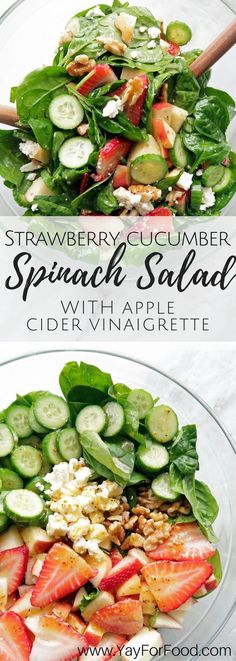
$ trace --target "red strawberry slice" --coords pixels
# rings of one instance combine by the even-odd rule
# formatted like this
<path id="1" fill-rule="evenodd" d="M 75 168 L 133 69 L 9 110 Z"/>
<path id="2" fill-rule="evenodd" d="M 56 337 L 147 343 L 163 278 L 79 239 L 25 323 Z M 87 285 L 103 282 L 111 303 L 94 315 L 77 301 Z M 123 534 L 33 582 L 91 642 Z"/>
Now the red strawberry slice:
<path id="1" fill-rule="evenodd" d="M 21 617 L 13 612 L 7 611 L 0 616 L 0 661 L 29 661 L 30 657 L 31 647 L 32 647 L 27 629 Z"/>
<path id="2" fill-rule="evenodd" d="M 119 563 L 123 558 L 123 557 L 120 552 L 117 548 L 113 548 L 110 553 L 110 558 L 112 563 L 112 567 L 113 567 Z"/>
<path id="3" fill-rule="evenodd" d="M 28 549 L 25 545 L 0 552 L 0 577 L 7 577 L 8 583 L 8 595 L 11 595 L 22 583 L 26 572 L 28 560 L 28 556 L 29 554 Z"/>
<path id="4" fill-rule="evenodd" d="M 183 560 L 200 560 L 207 559 L 214 555 L 214 550 L 212 546 L 205 537 L 196 523 L 173 525 L 168 539 L 162 544 L 158 546 L 156 550 L 152 551 L 148 554 L 153 560 L 174 560 L 178 561 Z"/>
<path id="5" fill-rule="evenodd" d="M 81 557 L 76 554 L 74 550 L 62 543 L 55 543 L 49 552 L 45 560 L 37 582 L 34 587 L 32 593 L 31 602 L 33 606 L 42 607 L 65 596 L 79 588 L 97 574 Z"/>
<path id="6" fill-rule="evenodd" d="M 117 587 L 126 581 L 132 576 L 137 573 L 142 565 L 140 561 L 136 558 L 129 556 L 127 556 L 124 558 L 112 568 L 110 572 L 103 578 L 99 585 L 99 589 L 107 591 L 111 591 L 117 589 Z"/>
<path id="7" fill-rule="evenodd" d="M 108 142 L 101 150 L 98 158 L 97 167 L 97 174 L 100 180 L 104 179 L 108 176 L 112 174 L 117 166 L 120 162 L 122 158 L 126 157 L 131 146 L 131 142 L 123 138 L 115 137 Z"/>
<path id="8" fill-rule="evenodd" d="M 116 189 L 120 187 L 128 188 L 130 184 L 130 172 L 128 166 L 124 165 L 118 165 L 114 173 L 112 183 L 113 183 L 113 187 Z"/>
<path id="9" fill-rule="evenodd" d="M 132 104 L 132 98 L 125 103 L 123 110 L 131 122 L 137 127 L 140 123 L 141 119 L 144 105 L 149 84 L 149 80 L 146 74 L 141 74 L 134 77 L 141 82 L 141 92 L 136 102 Z M 123 97 L 126 91 L 132 83 L 132 79 L 120 87 L 111 93 L 110 96 L 116 96 Z"/>
<path id="10" fill-rule="evenodd" d="M 180 52 L 180 47 L 172 42 L 168 41 L 167 43 L 169 44 L 168 53 L 173 56 L 176 57 Z"/>
<path id="11" fill-rule="evenodd" d="M 86 97 L 96 88 L 117 81 L 117 78 L 112 69 L 108 64 L 97 64 L 94 68 L 81 82 L 78 86 L 77 89 L 79 93 Z"/>
<path id="12" fill-rule="evenodd" d="M 146 237 L 150 235 L 150 232 L 173 232 L 174 228 L 173 222 L 171 218 L 168 218 L 168 216 L 172 216 L 172 213 L 167 213 L 165 208 L 158 208 L 160 209 L 155 209 L 146 216 L 146 217 L 132 225 L 132 230 L 127 231 L 127 237 L 130 233 L 137 232 L 142 232 L 142 236 Z M 153 216 L 150 219 L 149 216 Z"/>
<path id="13" fill-rule="evenodd" d="M 91 648 L 84 654 L 80 657 L 80 661 L 94 661 L 94 657 L 98 661 L 109 661 L 111 658 L 120 654 L 122 647 L 126 641 L 125 637 L 120 635 L 110 634 L 109 633 L 104 635 L 102 639 L 102 644 L 98 644 L 98 645 L 91 649 Z"/>
<path id="14" fill-rule="evenodd" d="M 79 653 L 86 652 L 88 645 L 85 638 L 75 631 L 75 629 L 55 616 L 51 615 L 43 615 L 40 620 L 40 630 L 33 644 L 30 661 L 42 661 L 46 658 L 46 661 L 70 661 L 73 659 L 78 657 Z"/>
<path id="15" fill-rule="evenodd" d="M 167 207 L 159 207 L 154 209 L 147 214 L 149 216 L 157 216 L 162 217 L 173 216 L 173 214 L 171 210 Z"/>
<path id="16" fill-rule="evenodd" d="M 143 618 L 141 602 L 136 600 L 127 598 L 127 599 L 118 602 L 110 606 L 105 607 L 96 612 L 92 619 L 92 622 L 103 628 L 107 632 L 122 634 L 130 636 L 134 635 L 143 627 Z"/>
<path id="17" fill-rule="evenodd" d="M 84 173 L 80 181 L 80 191 L 79 189 L 80 194 L 81 194 L 87 190 L 89 186 L 90 181 L 90 177 L 89 173 Z"/>
<path id="18" fill-rule="evenodd" d="M 178 608 L 190 598 L 205 582 L 212 573 L 212 567 L 206 561 L 188 561 L 182 562 L 162 561 L 151 563 L 143 567 L 141 571 L 156 601 L 159 610 L 163 612 L 168 612 Z"/>

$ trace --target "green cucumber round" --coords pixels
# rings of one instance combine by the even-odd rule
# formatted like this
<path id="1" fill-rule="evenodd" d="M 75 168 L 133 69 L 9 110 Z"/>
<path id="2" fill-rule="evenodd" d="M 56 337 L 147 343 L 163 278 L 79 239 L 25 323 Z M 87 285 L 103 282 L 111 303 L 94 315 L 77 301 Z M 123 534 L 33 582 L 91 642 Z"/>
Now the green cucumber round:
<path id="1" fill-rule="evenodd" d="M 162 500 L 171 502 L 177 500 L 180 494 L 171 487 L 169 477 L 169 473 L 163 473 L 158 476 L 152 481 L 151 488 L 153 492 L 156 497 Z"/>
<path id="2" fill-rule="evenodd" d="M 37 398 L 37 400 L 35 401 L 33 409 L 35 417 L 39 424 L 47 429 L 52 430 L 56 430 L 62 428 L 68 421 L 70 416 L 69 409 L 67 402 L 61 397 L 56 395 L 49 394 L 45 394 Z"/>
<path id="3" fill-rule="evenodd" d="M 51 432 L 45 436 L 42 442 L 42 450 L 45 458 L 47 462 L 51 465 L 55 465 L 60 463 L 63 461 L 62 457 L 59 452 L 57 446 L 57 432 L 56 431 L 52 432 Z"/>
<path id="4" fill-rule="evenodd" d="M 33 406 L 29 409 L 29 422 L 34 432 L 41 434 L 43 434 L 47 433 L 48 429 L 41 425 L 40 425 L 35 416 Z"/>
<path id="5" fill-rule="evenodd" d="M 55 126 L 64 130 L 71 130 L 77 127 L 81 123 L 83 119 L 84 113 L 82 106 L 78 99 L 74 96 L 67 94 L 64 94 L 54 97 L 49 106 L 49 116 L 52 122 Z"/>
<path id="6" fill-rule="evenodd" d="M 40 496 L 33 492 L 26 489 L 17 489 L 9 492 L 6 496 L 4 500 L 4 508 L 6 515 L 10 517 L 14 521 L 18 523 L 36 524 L 40 521 L 44 511 L 44 505 L 42 500 Z"/>
<path id="7" fill-rule="evenodd" d="M 223 165 L 210 165 L 204 172 L 202 176 L 202 184 L 207 187 L 212 187 L 219 183 L 223 177 L 225 172 L 225 169 Z"/>
<path id="8" fill-rule="evenodd" d="M 23 481 L 21 477 L 14 471 L 10 469 L 6 468 L 0 468 L 0 476 L 1 486 L 2 490 L 8 491 L 17 489 L 21 489 L 23 486 Z"/>
<path id="9" fill-rule="evenodd" d="M 106 417 L 107 423 L 103 432 L 103 436 L 106 438 L 112 437 L 119 433 L 123 427 L 125 420 L 125 416 L 123 408 L 118 402 L 109 402 L 104 406 L 104 410 Z"/>
<path id="10" fill-rule="evenodd" d="M 200 210 L 201 203 L 202 199 L 202 187 L 200 183 L 197 182 L 192 184 L 191 189 L 191 209 L 196 212 Z"/>
<path id="11" fill-rule="evenodd" d="M 42 462 L 42 454 L 36 449 L 31 446 L 27 445 L 21 445 L 16 448 L 13 452 L 11 456 L 12 463 L 15 470 L 24 478 L 32 478 L 38 474 L 41 468 Z"/>
<path id="12" fill-rule="evenodd" d="M 65 141 L 59 151 L 58 157 L 61 164 L 65 167 L 70 168 L 77 169 L 86 165 L 88 161 L 89 157 L 92 153 L 94 149 L 94 144 L 87 138 L 79 137 L 75 137 L 69 139 Z"/>
<path id="13" fill-rule="evenodd" d="M 106 415 L 102 407 L 95 405 L 89 405 L 84 407 L 78 414 L 76 418 L 75 425 L 77 432 L 81 434 L 86 431 L 94 431 L 99 434 L 104 428 L 107 422 Z"/>
<path id="14" fill-rule="evenodd" d="M 146 417 L 145 422 L 147 428 L 150 434 L 154 440 L 160 443 L 166 443 L 172 440 L 176 434 L 178 430 L 178 419 L 176 414 L 171 407 L 163 404 L 153 408 Z"/>
<path id="15" fill-rule="evenodd" d="M 79 436 L 75 428 L 67 428 L 57 432 L 56 443 L 59 453 L 64 460 L 68 461 L 73 458 L 78 459 L 82 453 L 82 449 L 79 440 Z"/>
<path id="16" fill-rule="evenodd" d="M 138 411 L 139 419 L 144 419 L 148 413 L 152 408 L 154 404 L 153 399 L 150 393 L 142 389 L 134 389 L 128 394 L 127 401 L 136 407 Z"/>
<path id="17" fill-rule="evenodd" d="M 136 454 L 136 464 L 138 468 L 142 471 L 150 473 L 155 473 L 161 470 L 168 465 L 169 461 L 169 454 L 166 448 L 162 444 L 156 443 L 148 443 L 146 447 L 141 445 L 139 447 Z"/>
<path id="18" fill-rule="evenodd" d="M 136 181 L 142 184 L 152 184 L 164 178 L 168 170 L 168 166 L 165 160 L 161 155 L 155 154 L 144 154 L 139 156 L 130 163 L 131 177 Z"/>
<path id="19" fill-rule="evenodd" d="M 168 41 L 172 42 L 177 45 L 182 46 L 187 44 L 191 40 L 192 36 L 192 32 L 189 26 L 185 22 L 177 21 L 173 21 L 168 24 L 166 31 L 166 37 Z"/>
<path id="20" fill-rule="evenodd" d="M 188 154 L 184 146 L 183 141 L 180 135 L 178 134 L 177 133 L 175 140 L 174 145 L 172 149 L 170 149 L 169 155 L 171 160 L 176 167 L 180 167 L 181 169 L 185 169 L 188 163 Z"/>
<path id="21" fill-rule="evenodd" d="M 0 458 L 5 457 L 11 453 L 13 449 L 15 444 L 13 435 L 11 429 L 4 423 L 0 423 Z"/>
<path id="22" fill-rule="evenodd" d="M 216 185 L 212 187 L 215 193 L 219 193 L 223 192 L 229 188 L 234 182 L 234 176 L 232 170 L 229 168 L 224 168 L 224 174 L 222 178 Z"/>
<path id="23" fill-rule="evenodd" d="M 6 424 L 13 428 L 19 438 L 27 437 L 31 435 L 33 431 L 29 421 L 29 407 L 23 405 L 13 404 L 8 410 L 6 417 Z"/>

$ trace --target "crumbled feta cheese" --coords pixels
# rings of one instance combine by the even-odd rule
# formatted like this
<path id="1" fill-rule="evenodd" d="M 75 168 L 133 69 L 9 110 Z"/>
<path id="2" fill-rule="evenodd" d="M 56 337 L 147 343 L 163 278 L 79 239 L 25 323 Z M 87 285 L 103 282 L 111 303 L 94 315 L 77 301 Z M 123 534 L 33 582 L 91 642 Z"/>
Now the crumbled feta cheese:
<path id="1" fill-rule="evenodd" d="M 203 211 L 214 206 L 215 202 L 215 194 L 212 189 L 211 187 L 206 187 L 202 189 L 202 203 L 200 207 L 200 210 Z"/>
<path id="2" fill-rule="evenodd" d="M 86 14 L 86 18 L 91 18 L 91 19 L 98 16 L 104 16 L 104 11 L 103 13 L 99 6 L 95 6 L 94 8 L 89 10 Z"/>
<path id="3" fill-rule="evenodd" d="M 49 515 L 47 526 L 47 534 L 52 537 L 59 538 L 66 535 L 67 533 L 68 527 L 67 523 L 62 515 L 56 513 L 52 515 Z"/>
<path id="4" fill-rule="evenodd" d="M 200 177 L 201 175 L 202 177 L 203 172 L 203 168 L 202 170 L 201 168 L 196 171 L 196 176 Z"/>
<path id="5" fill-rule="evenodd" d="M 123 108 L 122 102 L 119 97 L 115 96 L 112 100 L 108 101 L 108 102 L 103 109 L 103 117 L 108 117 L 112 119 L 116 117 L 120 110 L 124 109 Z"/>
<path id="6" fill-rule="evenodd" d="M 154 26 L 148 29 L 148 34 L 151 39 L 157 39 L 155 38 L 159 37 L 160 33 L 160 29 Z"/>
<path id="7" fill-rule="evenodd" d="M 164 54 L 167 54 L 169 49 L 169 43 L 162 39 L 160 39 L 160 46 Z"/>
<path id="8" fill-rule="evenodd" d="M 150 49 L 154 49 L 156 46 L 156 42 L 153 40 L 149 41 L 147 44 L 147 48 Z"/>
<path id="9" fill-rule="evenodd" d="M 178 187 L 179 187 L 186 191 L 190 189 L 192 182 L 193 176 L 194 175 L 184 171 L 178 180 Z"/>
<path id="10" fill-rule="evenodd" d="M 136 213 L 139 215 L 144 216 L 154 209 L 154 208 L 153 204 L 149 201 L 141 201 L 140 203 L 136 204 L 135 209 Z"/>
<path id="11" fill-rule="evenodd" d="M 169 186 L 168 189 L 169 193 L 170 192 L 173 190 L 172 186 Z"/>
<path id="12" fill-rule="evenodd" d="M 132 59 L 137 59 L 139 58 L 139 54 L 138 51 L 133 50 L 133 51 L 130 52 L 130 55 Z"/>
<path id="13" fill-rule="evenodd" d="M 114 195 L 116 198 L 119 204 L 119 206 L 123 207 L 127 210 L 131 210 L 135 205 L 141 202 L 141 195 L 139 194 L 134 194 L 132 193 L 128 190 L 123 187 L 120 187 L 114 191 Z"/>
<path id="14" fill-rule="evenodd" d="M 31 207 L 31 210 L 34 212 L 38 211 L 38 206 L 35 202 Z"/>
<path id="15" fill-rule="evenodd" d="M 143 25 L 144 26 L 140 26 L 139 28 L 139 32 L 142 33 L 146 32 L 147 31 L 147 27 Z"/>
<path id="16" fill-rule="evenodd" d="M 34 160 L 31 161 L 21 166 L 20 171 L 24 173 L 28 173 L 34 172 L 42 167 L 42 164 Z"/>
<path id="17" fill-rule="evenodd" d="M 44 487 L 42 483 L 38 482 L 36 483 L 35 484 L 36 487 L 40 492 L 44 492 Z"/>
<path id="18" fill-rule="evenodd" d="M 35 174 L 37 173 L 33 173 L 33 172 L 29 174 L 28 174 L 26 178 L 28 181 L 34 181 L 37 175 Z"/>
<path id="19" fill-rule="evenodd" d="M 27 140 L 25 141 L 20 143 L 19 146 L 20 151 L 25 155 L 31 159 L 35 159 L 34 158 L 37 153 L 39 148 L 40 148 L 39 144 L 31 140 Z"/>

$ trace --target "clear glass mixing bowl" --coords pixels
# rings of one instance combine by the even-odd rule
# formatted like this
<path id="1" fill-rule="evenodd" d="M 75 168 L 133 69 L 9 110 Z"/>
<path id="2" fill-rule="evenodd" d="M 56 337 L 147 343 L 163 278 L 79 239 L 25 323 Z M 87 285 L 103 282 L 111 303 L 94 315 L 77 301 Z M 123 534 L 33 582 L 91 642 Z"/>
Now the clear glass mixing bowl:
<path id="1" fill-rule="evenodd" d="M 222 556 L 224 575 L 220 587 L 210 595 L 196 603 L 188 614 L 183 629 L 179 631 L 163 630 L 163 636 L 165 643 L 180 647 L 192 648 L 197 644 L 200 651 L 203 646 L 211 645 L 233 612 L 235 604 L 235 591 L 234 587 L 235 571 L 235 558 L 236 534 L 235 483 L 236 464 L 235 449 L 229 435 L 206 403 L 180 383 L 166 374 L 146 364 L 114 354 L 90 350 L 56 350 L 32 354 L 14 359 L 0 365 L 0 375 L 1 409 L 14 399 L 16 392 L 22 394 L 32 390 L 50 390 L 56 393 L 60 392 L 58 378 L 61 369 L 67 361 L 80 360 L 96 365 L 102 369 L 111 373 L 114 381 L 125 382 L 132 387 L 145 388 L 171 405 L 176 410 L 181 424 L 196 422 L 198 430 L 198 447 L 200 458 L 200 478 L 208 483 L 219 503 L 219 514 L 215 527 L 219 541 L 218 546 Z M 190 659 L 194 658 L 194 651 L 189 654 L 183 657 Z M 170 654 L 167 658 L 174 659 L 174 655 Z"/>
<path id="2" fill-rule="evenodd" d="M 77 12 L 93 4 L 93 0 L 28 0 L 18 0 L 0 19 L 0 58 L 1 86 L 0 103 L 9 104 L 9 93 L 12 86 L 17 85 L 29 71 L 50 63 L 59 38 L 68 19 Z M 153 0 L 132 0 L 133 4 L 144 5 L 159 16 L 163 16 L 165 23 L 175 19 L 187 21 L 191 25 L 193 32 L 191 47 L 206 47 L 236 15 L 236 5 L 235 0 L 172 0 L 168 2 L 164 0 L 158 0 L 156 8 Z M 233 60 L 235 60 L 236 47 L 214 66 L 211 84 L 228 91 L 233 97 L 235 94 L 234 74 Z M 22 214 L 22 210 L 15 203 L 9 190 L 0 183 L 0 215 L 9 215 Z M 229 139 L 236 150 L 236 131 L 234 122 L 229 131 Z M 232 215 L 236 212 L 236 199 L 229 204 L 225 214 Z"/>

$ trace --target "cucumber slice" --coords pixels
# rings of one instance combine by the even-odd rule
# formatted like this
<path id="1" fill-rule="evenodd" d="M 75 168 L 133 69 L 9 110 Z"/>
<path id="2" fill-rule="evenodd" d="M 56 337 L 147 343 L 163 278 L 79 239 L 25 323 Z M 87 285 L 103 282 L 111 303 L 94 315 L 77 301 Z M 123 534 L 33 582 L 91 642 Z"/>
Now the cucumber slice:
<path id="1" fill-rule="evenodd" d="M 157 154 L 146 154 L 139 156 L 134 160 L 130 164 L 131 175 L 133 179 L 140 183 L 145 184 L 152 184 L 162 179 L 166 174 L 168 170 L 167 164 L 164 158 Z"/>
<path id="2" fill-rule="evenodd" d="M 4 457 L 10 454 L 12 451 L 14 447 L 14 441 L 13 434 L 7 424 L 1 423 L 0 426 L 0 458 Z"/>
<path id="3" fill-rule="evenodd" d="M 43 454 L 42 457 L 42 465 L 40 471 L 40 476 L 43 477 L 48 473 L 51 471 L 51 463 L 49 463 L 45 456 L 45 454 Z M 54 433 L 53 431 L 52 433 Z"/>
<path id="4" fill-rule="evenodd" d="M 224 175 L 225 171 L 225 170 L 224 166 L 220 165 L 213 165 L 208 167 L 205 171 L 202 176 L 202 184 L 207 187 L 211 187 L 214 186 L 220 182 Z"/>
<path id="5" fill-rule="evenodd" d="M 38 474 L 40 470 L 42 463 L 42 456 L 40 452 L 36 449 L 31 446 L 27 446 L 21 445 L 14 450 L 11 456 L 13 466 L 16 471 L 24 478 L 31 478 Z"/>
<path id="6" fill-rule="evenodd" d="M 188 155 L 183 143 L 182 137 L 178 134 L 177 133 L 175 140 L 173 148 L 169 151 L 170 158 L 174 165 L 183 169 L 187 166 L 188 162 Z"/>
<path id="7" fill-rule="evenodd" d="M 7 491 L 24 488 L 23 487 L 23 481 L 21 477 L 14 471 L 7 468 L 0 468 L 0 480 L 2 484 L 1 489 Z"/>
<path id="8" fill-rule="evenodd" d="M 58 154 L 59 160 L 64 167 L 76 169 L 81 167 L 87 164 L 90 154 L 94 151 L 94 146 L 91 141 L 87 138 L 79 137 L 75 137 L 69 139 L 65 141 L 60 149 Z"/>
<path id="9" fill-rule="evenodd" d="M 166 443 L 173 439 L 176 434 L 178 430 L 178 419 L 175 413 L 172 408 L 163 404 L 153 408 L 146 417 L 145 422 L 147 428 L 151 436 L 157 441 L 161 443 Z"/>
<path id="10" fill-rule="evenodd" d="M 119 433 L 124 425 L 125 420 L 125 416 L 124 411 L 121 405 L 117 402 L 108 402 L 104 407 L 105 414 L 106 416 L 107 424 L 103 432 L 103 436 L 106 438 L 112 437 Z"/>
<path id="11" fill-rule="evenodd" d="M 162 470 L 169 462 L 169 455 L 167 449 L 162 445 L 158 443 L 149 443 L 146 447 L 140 445 L 137 451 L 136 456 L 136 464 L 138 468 L 142 471 L 153 473 Z"/>
<path id="12" fill-rule="evenodd" d="M 142 389 L 133 389 L 129 394 L 127 398 L 127 401 L 131 404 L 132 404 L 137 408 L 139 416 L 139 420 L 145 418 L 148 413 L 152 408 L 154 404 L 153 399 L 150 393 Z"/>
<path id="13" fill-rule="evenodd" d="M 46 459 L 49 463 L 51 465 L 53 465 L 58 464 L 62 462 L 62 457 L 59 453 L 57 447 L 57 431 L 56 433 L 55 431 L 50 433 L 45 436 L 42 442 L 42 447 L 43 453 Z"/>
<path id="14" fill-rule="evenodd" d="M 224 168 L 224 174 L 222 178 L 216 185 L 212 187 L 215 193 L 219 193 L 224 191 L 228 189 L 234 182 L 234 176 L 232 170 L 229 168 Z"/>
<path id="15" fill-rule="evenodd" d="M 201 205 L 202 197 L 202 188 L 200 183 L 193 183 L 191 187 L 191 206 L 192 210 L 197 211 L 195 212 L 199 211 Z"/>
<path id="16" fill-rule="evenodd" d="M 26 406 L 13 404 L 8 410 L 6 418 L 6 422 L 9 426 L 13 428 L 19 438 L 27 437 L 31 435 L 33 431 L 29 421 L 29 411 L 30 409 Z"/>
<path id="17" fill-rule="evenodd" d="M 10 523 L 10 519 L 7 516 L 4 511 L 4 501 L 6 494 L 7 496 L 8 491 L 2 491 L 0 494 L 0 532 L 2 532 L 7 528 Z"/>
<path id="18" fill-rule="evenodd" d="M 82 450 L 81 446 L 79 442 L 79 437 L 76 429 L 72 428 L 67 428 L 57 433 L 57 437 L 56 442 L 58 450 L 60 454 L 65 461 L 69 461 L 72 457 L 77 459 L 82 455 Z"/>
<path id="19" fill-rule="evenodd" d="M 75 128 L 83 121 L 84 112 L 81 104 L 77 98 L 68 94 L 63 94 L 55 97 L 51 102 L 49 106 L 49 116 L 53 124 L 57 127 L 66 130 L 70 130 Z"/>
<path id="20" fill-rule="evenodd" d="M 44 434 L 48 432 L 47 428 L 46 428 L 39 424 L 35 416 L 33 406 L 29 409 L 29 422 L 34 432 Z"/>
<path id="21" fill-rule="evenodd" d="M 192 32 L 190 28 L 186 23 L 179 21 L 173 21 L 168 24 L 166 31 L 166 36 L 167 40 L 172 42 L 180 46 L 186 45 L 190 41 L 192 37 Z"/>
<path id="22" fill-rule="evenodd" d="M 52 395 L 43 395 L 37 399 L 34 405 L 34 414 L 39 424 L 48 429 L 53 430 L 59 429 L 65 425 L 68 422 L 70 414 L 68 405 L 64 399 L 56 395 Z"/>
<path id="23" fill-rule="evenodd" d="M 83 408 L 79 413 L 76 418 L 75 426 L 78 433 L 81 434 L 86 431 L 93 431 L 99 434 L 103 430 L 106 424 L 106 415 L 104 411 L 100 406 L 96 405 L 90 405 Z"/>
<path id="24" fill-rule="evenodd" d="M 180 494 L 171 487 L 169 477 L 169 473 L 163 473 L 158 476 L 152 481 L 151 488 L 154 494 L 158 498 L 160 498 L 165 501 L 174 501 L 179 498 Z"/>
<path id="25" fill-rule="evenodd" d="M 6 514 L 15 521 L 21 523 L 27 523 L 29 524 L 38 523 L 43 515 L 44 507 L 42 499 L 36 494 L 26 489 L 17 489 L 9 492 L 6 496 L 4 500 L 4 509 Z"/>

